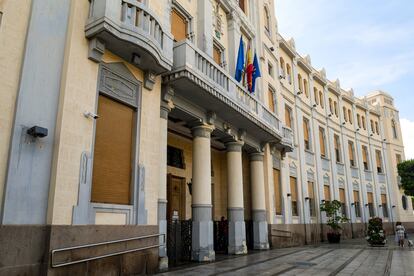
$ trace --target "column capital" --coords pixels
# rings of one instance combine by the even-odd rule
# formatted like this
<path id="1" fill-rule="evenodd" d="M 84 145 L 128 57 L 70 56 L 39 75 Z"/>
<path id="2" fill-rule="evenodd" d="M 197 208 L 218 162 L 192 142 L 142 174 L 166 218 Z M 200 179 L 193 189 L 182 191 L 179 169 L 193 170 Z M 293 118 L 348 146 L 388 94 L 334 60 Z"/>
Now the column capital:
<path id="1" fill-rule="evenodd" d="M 252 153 L 248 156 L 250 157 L 250 161 L 258 161 L 263 162 L 264 160 L 264 153 L 260 152 L 255 152 L 253 153 Z"/>
<path id="2" fill-rule="evenodd" d="M 228 142 L 225 144 L 226 148 L 226 152 L 241 152 L 243 147 L 244 143 L 243 141 L 230 141 L 232 142 Z"/>
<path id="3" fill-rule="evenodd" d="M 211 138 L 211 134 L 214 129 L 214 126 L 205 124 L 201 124 L 203 125 L 198 125 L 191 128 L 191 131 L 194 138 L 197 137 Z"/>

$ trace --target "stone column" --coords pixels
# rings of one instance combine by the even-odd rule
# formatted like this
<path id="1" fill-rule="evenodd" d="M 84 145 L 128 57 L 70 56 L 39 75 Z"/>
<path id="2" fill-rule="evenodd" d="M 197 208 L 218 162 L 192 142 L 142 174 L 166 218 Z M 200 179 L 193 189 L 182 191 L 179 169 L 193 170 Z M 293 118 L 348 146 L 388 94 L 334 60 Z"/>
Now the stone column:
<path id="1" fill-rule="evenodd" d="M 171 110 L 171 98 L 173 94 L 173 90 L 168 87 L 163 87 L 161 98 L 160 113 L 160 156 L 159 154 L 160 162 L 160 173 L 158 191 L 158 219 L 159 233 L 165 235 L 164 237 L 160 237 L 160 244 L 166 244 L 167 226 L 167 156 L 167 148 L 168 126 L 168 115 Z M 168 261 L 167 250 L 166 246 L 159 246 L 159 269 L 162 270 L 168 268 Z"/>
<path id="2" fill-rule="evenodd" d="M 268 224 L 266 218 L 265 192 L 264 181 L 264 166 L 263 162 L 264 158 L 264 153 L 252 153 L 250 156 L 251 189 L 252 199 L 252 207 L 253 229 L 253 235 L 254 249 L 261 250 L 265 249 L 269 249 L 268 236 Z"/>
<path id="3" fill-rule="evenodd" d="M 193 142 L 192 180 L 192 260 L 202 262 L 215 260 L 214 244 L 213 239 L 212 204 L 211 187 L 211 156 L 210 137 L 213 127 L 209 125 L 200 125 L 192 128 Z"/>
<path id="4" fill-rule="evenodd" d="M 228 250 L 229 254 L 243 254 L 247 253 L 246 236 L 244 216 L 243 189 L 242 159 L 242 147 L 244 143 L 240 141 L 235 141 L 226 143 L 227 159 L 227 173 L 228 195 L 228 203 L 229 241 Z"/>

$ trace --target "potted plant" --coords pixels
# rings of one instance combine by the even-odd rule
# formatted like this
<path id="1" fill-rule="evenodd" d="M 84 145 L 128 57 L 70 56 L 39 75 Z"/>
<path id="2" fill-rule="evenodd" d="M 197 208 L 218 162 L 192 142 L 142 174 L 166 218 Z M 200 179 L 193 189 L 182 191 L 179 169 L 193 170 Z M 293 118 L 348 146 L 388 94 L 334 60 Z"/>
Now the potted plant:
<path id="1" fill-rule="evenodd" d="M 366 240 L 368 241 L 371 246 L 384 246 L 386 242 L 386 239 L 385 234 L 383 228 L 382 219 L 378 217 L 376 217 L 369 220 L 369 221 Z"/>
<path id="2" fill-rule="evenodd" d="M 348 221 L 348 220 L 345 216 L 344 217 L 340 211 L 342 205 L 340 204 L 342 203 L 337 200 L 330 201 L 332 202 L 326 201 L 322 202 L 320 206 L 321 211 L 325 212 L 326 214 L 327 220 L 327 224 L 330 228 L 330 230 L 327 234 L 327 238 L 329 243 L 340 243 L 341 233 L 342 226 L 341 228 L 340 223 L 343 223 Z"/>

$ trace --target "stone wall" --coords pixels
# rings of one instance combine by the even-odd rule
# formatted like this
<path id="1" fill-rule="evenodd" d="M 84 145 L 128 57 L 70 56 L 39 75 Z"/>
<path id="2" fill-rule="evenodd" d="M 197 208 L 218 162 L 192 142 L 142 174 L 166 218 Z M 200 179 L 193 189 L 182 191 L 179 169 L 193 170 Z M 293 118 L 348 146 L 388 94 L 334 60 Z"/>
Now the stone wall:
<path id="1" fill-rule="evenodd" d="M 51 250 L 66 247 L 128 238 L 154 234 L 158 233 L 158 226 L 99 226 L 95 225 L 75 226 L 45 226 L 35 225 L 31 226 L 0 226 L 0 245 L 8 250 L 0 250 L 0 275 L 104 275 L 120 275 L 151 274 L 155 273 L 158 266 L 158 249 L 154 248 L 77 264 L 56 268 L 51 268 Z M 65 261 L 76 260 L 121 251 L 127 249 L 139 248 L 158 244 L 158 237 L 143 239 L 138 241 L 122 242 L 114 245 L 96 246 L 89 248 L 56 253 L 54 263 Z"/>

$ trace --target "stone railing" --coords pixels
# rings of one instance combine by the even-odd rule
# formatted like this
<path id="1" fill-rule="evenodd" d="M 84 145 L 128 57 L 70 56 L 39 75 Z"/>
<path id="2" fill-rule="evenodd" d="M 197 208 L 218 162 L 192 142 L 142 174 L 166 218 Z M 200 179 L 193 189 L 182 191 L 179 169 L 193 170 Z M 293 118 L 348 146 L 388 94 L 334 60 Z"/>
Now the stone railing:
<path id="1" fill-rule="evenodd" d="M 290 143 L 290 144 L 293 148 L 293 133 L 292 129 L 286 126 L 283 126 L 283 137 L 286 142 Z"/>
<path id="2" fill-rule="evenodd" d="M 124 58 L 131 61 L 134 54 L 139 56 L 134 62 L 139 66 L 157 73 L 171 69 L 173 40 L 168 28 L 161 23 L 161 21 L 153 11 L 147 6 L 137 1 L 131 0 L 90 0 L 90 10 L 88 19 L 85 28 L 86 37 L 90 39 L 97 38 L 101 40 L 105 47 Z"/>
<path id="3" fill-rule="evenodd" d="M 187 40 L 175 44 L 174 49 L 174 56 L 173 73 L 183 69 L 187 69 L 210 87 L 219 92 L 221 96 L 220 97 L 224 96 L 225 98 L 230 100 L 246 111 L 261 122 L 283 137 L 283 130 L 281 122 L 273 112 L 271 112 L 260 102 L 252 95 L 223 68 L 218 64 L 209 56 L 194 45 L 194 44 Z M 292 138 L 294 137 L 290 134 Z"/>

